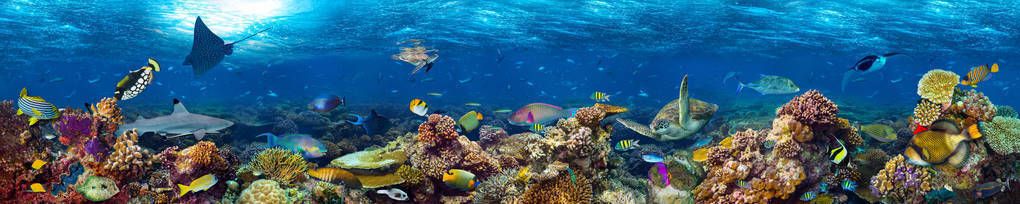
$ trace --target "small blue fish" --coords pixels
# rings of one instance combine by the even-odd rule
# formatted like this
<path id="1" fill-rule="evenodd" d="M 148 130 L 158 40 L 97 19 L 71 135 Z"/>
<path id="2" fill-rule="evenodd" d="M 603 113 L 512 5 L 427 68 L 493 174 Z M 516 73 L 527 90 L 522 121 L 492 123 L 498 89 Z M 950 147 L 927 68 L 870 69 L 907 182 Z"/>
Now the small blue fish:
<path id="1" fill-rule="evenodd" d="M 841 184 L 843 190 L 848 191 L 854 191 L 857 187 L 857 183 L 849 179 L 845 179 Z"/>
<path id="2" fill-rule="evenodd" d="M 570 177 L 572 184 L 576 184 L 577 180 L 576 176 L 574 172 L 571 168 L 567 167 L 567 170 L 570 176 Z"/>
<path id="3" fill-rule="evenodd" d="M 653 153 L 647 153 L 642 155 L 642 159 L 646 162 L 653 163 L 659 163 L 664 161 L 663 157 L 660 155 Z"/>
<path id="4" fill-rule="evenodd" d="M 829 184 L 826 182 L 821 182 L 819 185 L 820 192 L 823 193 L 827 193 L 829 188 Z"/>
<path id="5" fill-rule="evenodd" d="M 803 194 L 802 195 L 799 199 L 802 201 L 806 201 L 804 202 L 810 201 L 816 198 L 817 197 L 817 193 L 814 191 L 810 191 Z"/>

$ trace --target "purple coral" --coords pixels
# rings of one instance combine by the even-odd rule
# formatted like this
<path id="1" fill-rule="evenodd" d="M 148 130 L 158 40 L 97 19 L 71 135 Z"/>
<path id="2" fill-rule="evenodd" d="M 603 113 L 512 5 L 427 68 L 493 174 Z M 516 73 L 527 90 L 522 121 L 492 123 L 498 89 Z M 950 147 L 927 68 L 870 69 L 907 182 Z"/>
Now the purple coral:
<path id="1" fill-rule="evenodd" d="M 92 117 L 87 114 L 81 113 L 70 113 L 64 115 L 58 119 L 54 125 L 56 129 L 61 135 L 60 141 L 66 145 L 71 145 L 76 143 L 82 139 L 80 138 L 86 138 L 92 135 L 92 126 L 93 122 Z"/>
<path id="2" fill-rule="evenodd" d="M 84 151 L 97 159 L 101 160 L 108 150 L 108 147 L 98 138 L 92 138 L 85 143 L 84 147 Z"/>

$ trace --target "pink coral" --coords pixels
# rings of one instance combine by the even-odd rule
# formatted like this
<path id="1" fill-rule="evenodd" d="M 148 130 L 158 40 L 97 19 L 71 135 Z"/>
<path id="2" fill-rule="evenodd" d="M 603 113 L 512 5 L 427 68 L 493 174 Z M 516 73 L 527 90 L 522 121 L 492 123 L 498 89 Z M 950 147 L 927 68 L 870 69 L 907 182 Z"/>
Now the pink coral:
<path id="1" fill-rule="evenodd" d="M 973 90 L 971 90 L 963 94 L 963 95 L 959 100 L 950 106 L 950 111 L 965 116 L 965 125 L 976 124 L 976 122 L 991 121 L 996 114 L 996 109 L 987 96 L 980 92 Z"/>
<path id="2" fill-rule="evenodd" d="M 817 90 L 810 90 L 801 95 L 794 98 L 779 109 L 776 116 L 788 115 L 793 116 L 797 121 L 814 127 L 831 125 L 835 123 L 837 118 L 836 116 L 839 111 L 838 106 L 830 100 L 824 96 Z"/>
<path id="3" fill-rule="evenodd" d="M 454 128 L 455 123 L 451 117 L 437 114 L 432 114 L 428 120 L 419 126 L 419 133 L 414 143 L 405 150 L 410 158 L 413 166 L 421 170 L 426 176 L 439 180 L 448 169 L 463 169 L 469 171 L 482 178 L 498 173 L 500 169 L 500 163 L 481 148 L 481 146 L 463 136 L 458 135 Z"/>

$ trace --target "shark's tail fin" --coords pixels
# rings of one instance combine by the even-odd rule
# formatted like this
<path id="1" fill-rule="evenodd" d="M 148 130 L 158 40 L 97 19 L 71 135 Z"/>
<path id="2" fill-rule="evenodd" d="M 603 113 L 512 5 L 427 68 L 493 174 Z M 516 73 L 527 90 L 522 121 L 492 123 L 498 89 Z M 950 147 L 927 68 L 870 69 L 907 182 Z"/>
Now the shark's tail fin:
<path id="1" fill-rule="evenodd" d="M 849 82 L 853 79 L 857 72 L 858 71 L 852 70 L 848 70 L 844 75 L 841 82 L 841 91 L 845 92 L 846 87 Z"/>
<path id="2" fill-rule="evenodd" d="M 266 136 L 267 138 L 267 147 L 274 147 L 278 145 L 277 140 L 278 142 L 278 138 L 275 134 L 269 133 L 264 133 L 257 136 L 255 137 L 259 137 Z"/>

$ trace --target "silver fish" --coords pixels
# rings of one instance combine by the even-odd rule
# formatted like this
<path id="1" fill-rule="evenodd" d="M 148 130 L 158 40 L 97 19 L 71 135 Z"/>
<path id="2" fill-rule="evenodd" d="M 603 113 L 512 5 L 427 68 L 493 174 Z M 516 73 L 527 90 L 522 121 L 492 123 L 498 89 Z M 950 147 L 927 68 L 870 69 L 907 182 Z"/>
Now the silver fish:
<path id="1" fill-rule="evenodd" d="M 770 75 L 762 75 L 759 80 L 748 84 L 739 83 L 737 91 L 738 94 L 744 87 L 750 88 L 764 95 L 775 94 L 787 94 L 799 92 L 800 88 L 790 79 L 785 77 Z"/>
<path id="2" fill-rule="evenodd" d="M 136 121 L 121 126 L 117 132 L 118 135 L 128 130 L 135 129 L 140 133 L 151 132 L 166 135 L 168 139 L 188 135 L 193 135 L 197 140 L 201 140 L 206 134 L 216 134 L 225 129 L 230 127 L 235 123 L 222 119 L 188 112 L 184 105 L 178 100 L 174 98 L 174 111 L 169 115 L 147 119 L 139 117 Z"/>

